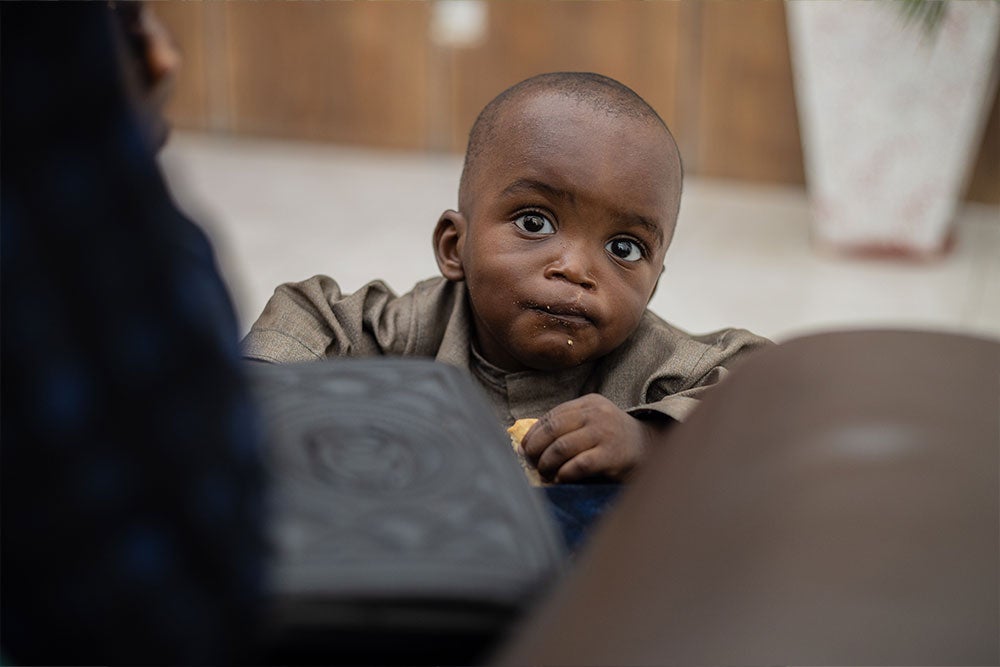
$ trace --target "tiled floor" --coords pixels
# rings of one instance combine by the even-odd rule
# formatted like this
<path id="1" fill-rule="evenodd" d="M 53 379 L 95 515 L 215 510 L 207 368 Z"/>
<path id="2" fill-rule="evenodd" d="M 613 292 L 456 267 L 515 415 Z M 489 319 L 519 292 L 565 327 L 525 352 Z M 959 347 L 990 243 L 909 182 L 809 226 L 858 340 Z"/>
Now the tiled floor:
<path id="1" fill-rule="evenodd" d="M 922 264 L 826 257 L 811 250 L 808 237 L 808 204 L 802 188 L 751 185 L 691 179 L 686 184 L 680 222 L 666 261 L 666 270 L 650 308 L 675 324 L 695 333 L 732 325 L 745 327 L 780 341 L 806 332 L 857 327 L 898 327 L 961 331 L 1000 339 L 1000 206 L 966 205 L 959 218 L 957 248 L 942 260 Z M 431 250 L 431 231 L 442 210 L 456 206 L 461 159 L 455 156 L 380 152 L 321 145 L 176 133 L 162 156 L 164 167 L 179 202 L 213 237 L 244 328 L 248 328 L 277 284 L 324 273 L 334 276 L 347 291 L 379 276 L 401 293 L 418 280 L 438 274 Z"/>

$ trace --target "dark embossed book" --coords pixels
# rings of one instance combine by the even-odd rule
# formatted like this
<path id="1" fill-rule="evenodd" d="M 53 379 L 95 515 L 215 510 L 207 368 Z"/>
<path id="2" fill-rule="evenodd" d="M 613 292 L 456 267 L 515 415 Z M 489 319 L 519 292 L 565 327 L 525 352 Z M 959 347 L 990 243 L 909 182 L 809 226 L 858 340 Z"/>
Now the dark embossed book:
<path id="1" fill-rule="evenodd" d="M 367 359 L 280 365 L 251 364 L 248 369 L 259 403 L 266 437 L 265 466 L 270 476 L 270 525 L 273 544 L 271 659 L 291 663 L 447 664 L 475 662 L 503 637 L 522 611 L 556 579 L 566 556 L 556 527 L 542 499 L 527 483 L 505 435 L 478 389 L 459 369 L 425 360 Z"/>

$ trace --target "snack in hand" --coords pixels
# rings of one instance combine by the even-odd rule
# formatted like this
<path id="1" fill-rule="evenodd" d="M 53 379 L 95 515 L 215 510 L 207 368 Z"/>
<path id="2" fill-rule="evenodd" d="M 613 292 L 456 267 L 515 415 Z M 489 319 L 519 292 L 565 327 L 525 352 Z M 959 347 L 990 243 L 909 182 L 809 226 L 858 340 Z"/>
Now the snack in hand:
<path id="1" fill-rule="evenodd" d="M 533 418 L 518 419 L 507 431 L 511 440 L 511 444 L 518 458 L 520 464 L 529 482 L 534 486 L 547 486 L 549 483 L 543 480 L 537 469 L 529 464 L 524 455 L 521 446 L 521 441 L 531 427 L 538 420 Z"/>

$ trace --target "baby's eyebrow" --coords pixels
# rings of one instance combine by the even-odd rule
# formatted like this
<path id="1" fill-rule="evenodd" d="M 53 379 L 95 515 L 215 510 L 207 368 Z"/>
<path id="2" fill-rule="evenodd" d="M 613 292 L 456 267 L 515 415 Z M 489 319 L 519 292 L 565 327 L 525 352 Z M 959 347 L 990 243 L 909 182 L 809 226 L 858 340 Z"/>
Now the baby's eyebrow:
<path id="1" fill-rule="evenodd" d="M 614 217 L 619 223 L 631 227 L 638 227 L 644 229 L 653 236 L 657 246 L 662 246 L 664 235 L 662 227 L 658 222 L 643 215 L 631 213 L 619 213 Z"/>
<path id="2" fill-rule="evenodd" d="M 516 180 L 509 185 L 502 191 L 501 196 L 520 193 L 526 191 L 539 191 L 547 195 L 551 198 L 564 200 L 574 204 L 576 199 L 574 192 L 555 187 L 544 182 L 532 179 L 521 178 Z"/>

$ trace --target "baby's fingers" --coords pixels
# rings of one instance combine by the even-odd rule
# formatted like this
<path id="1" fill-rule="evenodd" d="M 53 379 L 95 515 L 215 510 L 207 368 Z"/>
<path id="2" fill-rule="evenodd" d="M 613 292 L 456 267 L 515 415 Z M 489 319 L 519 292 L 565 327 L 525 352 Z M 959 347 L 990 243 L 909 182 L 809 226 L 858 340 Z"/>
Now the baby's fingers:
<path id="1" fill-rule="evenodd" d="M 580 411 L 571 407 L 574 402 L 569 402 L 556 407 L 541 417 L 526 434 L 522 442 L 522 448 L 527 458 L 534 463 L 538 463 L 543 453 L 558 439 L 583 427 L 584 421 Z"/>
<path id="2" fill-rule="evenodd" d="M 555 474 L 554 481 L 558 483 L 572 483 L 607 475 L 609 464 L 606 450 L 599 447 L 592 447 L 581 452 L 564 463 Z"/>
<path id="3" fill-rule="evenodd" d="M 555 479 L 567 462 L 573 460 L 594 447 L 596 443 L 590 431 L 586 429 L 580 429 L 561 435 L 550 443 L 539 456 L 536 466 L 542 476 L 548 479 Z"/>

